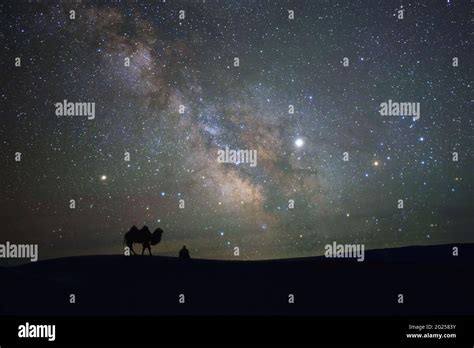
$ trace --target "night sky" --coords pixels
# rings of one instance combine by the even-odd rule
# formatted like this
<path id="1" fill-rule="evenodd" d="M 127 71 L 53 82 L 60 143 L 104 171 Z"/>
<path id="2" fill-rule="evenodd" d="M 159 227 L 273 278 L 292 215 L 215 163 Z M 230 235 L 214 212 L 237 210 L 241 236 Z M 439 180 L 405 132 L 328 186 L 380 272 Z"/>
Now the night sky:
<path id="1" fill-rule="evenodd" d="M 154 254 L 176 256 L 184 243 L 194 258 L 235 259 L 233 247 L 240 247 L 240 259 L 263 259 L 322 255 L 325 243 L 365 243 L 366 249 L 449 243 L 473 242 L 472 52 L 469 22 L 472 9 L 470 1 L 427 1 L 423 4 L 406 1 L 169 1 L 163 2 L 50 2 L 2 1 L 0 8 L 1 43 L 0 138 L 1 171 L 0 202 L 1 223 L 0 242 L 39 243 L 39 259 L 74 255 L 123 253 L 123 234 L 133 225 L 164 229 L 162 243 L 151 248 Z M 217 150 L 227 148 L 257 150 L 258 166 L 217 162 Z M 420 118 L 379 115 L 380 104 L 389 100 L 420 103 Z M 63 101 L 95 103 L 95 118 L 55 115 L 55 104 Z M 76 200 L 76 209 L 70 209 L 70 199 Z M 398 199 L 404 200 L 404 209 L 398 209 Z M 14 66 L 16 57 L 21 58 L 21 67 Z M 179 209 L 179 200 L 184 199 L 185 209 Z M 404 9 L 404 19 L 398 19 L 399 10 Z M 289 19 L 288 10 L 294 10 L 294 19 Z M 17 152 L 21 152 L 21 161 L 14 160 Z M 70 19 L 70 10 L 75 10 L 75 19 Z M 458 153 L 458 161 L 453 161 L 453 151 Z M 289 200 L 294 200 L 294 208 L 289 210 Z"/>

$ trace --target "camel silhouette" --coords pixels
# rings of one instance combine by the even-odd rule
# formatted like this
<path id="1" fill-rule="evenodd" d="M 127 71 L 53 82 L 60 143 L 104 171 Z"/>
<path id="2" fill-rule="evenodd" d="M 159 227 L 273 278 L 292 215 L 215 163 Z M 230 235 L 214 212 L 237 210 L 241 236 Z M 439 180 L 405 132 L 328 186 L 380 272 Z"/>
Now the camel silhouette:
<path id="1" fill-rule="evenodd" d="M 133 243 L 138 243 L 142 244 L 142 255 L 144 255 L 145 249 L 149 249 L 149 255 L 152 256 L 151 249 L 151 245 L 155 245 L 160 243 L 162 237 L 163 231 L 161 228 L 157 228 L 152 234 L 146 224 L 142 229 L 138 229 L 134 224 L 124 237 L 124 245 L 126 244 L 129 248 L 133 255 L 137 255 L 133 249 Z"/>

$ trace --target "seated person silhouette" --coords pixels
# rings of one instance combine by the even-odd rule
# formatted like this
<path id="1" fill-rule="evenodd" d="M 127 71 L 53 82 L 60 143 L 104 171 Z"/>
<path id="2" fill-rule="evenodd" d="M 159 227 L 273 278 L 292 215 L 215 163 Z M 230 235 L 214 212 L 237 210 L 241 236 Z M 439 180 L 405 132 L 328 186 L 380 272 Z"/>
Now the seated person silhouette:
<path id="1" fill-rule="evenodd" d="M 180 250 L 179 254 L 179 258 L 184 259 L 190 259 L 190 257 L 189 250 L 185 247 L 187 246 L 182 246 L 184 247 Z"/>

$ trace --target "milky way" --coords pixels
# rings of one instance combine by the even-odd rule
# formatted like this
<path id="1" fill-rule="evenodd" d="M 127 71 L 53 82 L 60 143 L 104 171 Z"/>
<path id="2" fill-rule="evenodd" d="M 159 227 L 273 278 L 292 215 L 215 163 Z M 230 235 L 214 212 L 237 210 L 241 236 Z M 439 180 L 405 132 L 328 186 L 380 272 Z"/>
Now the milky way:
<path id="1" fill-rule="evenodd" d="M 472 233 L 472 49 L 469 44 L 469 1 L 433 2 L 425 6 L 407 1 L 170 1 L 115 4 L 111 2 L 44 4 L 11 1 L 1 3 L 1 133 L 2 179 L 0 202 L 3 226 L 0 240 L 39 243 L 40 258 L 86 254 L 123 254 L 123 234 L 133 225 L 164 229 L 163 241 L 153 249 L 155 254 L 176 256 L 183 244 L 189 248 L 192 257 L 234 259 L 234 247 L 240 247 L 240 259 L 297 257 L 321 254 L 326 243 L 364 243 L 367 248 L 474 241 Z M 380 115 L 380 104 L 389 100 L 420 103 L 420 118 Z M 257 166 L 217 162 L 218 150 L 226 148 L 257 150 Z M 95 103 L 95 118 L 56 115 L 54 104 L 63 101 Z M 21 161 L 15 161 L 15 153 L 21 153 Z"/>

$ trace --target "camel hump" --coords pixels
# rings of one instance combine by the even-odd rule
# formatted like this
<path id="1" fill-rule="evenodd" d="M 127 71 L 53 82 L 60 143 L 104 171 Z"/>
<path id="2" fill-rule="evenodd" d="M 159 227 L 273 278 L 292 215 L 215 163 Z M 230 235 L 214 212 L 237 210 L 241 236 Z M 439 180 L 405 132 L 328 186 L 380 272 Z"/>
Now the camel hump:
<path id="1" fill-rule="evenodd" d="M 138 231 L 138 228 L 134 225 L 130 228 L 129 232 L 133 232 Z"/>

